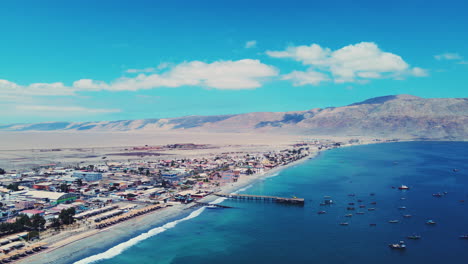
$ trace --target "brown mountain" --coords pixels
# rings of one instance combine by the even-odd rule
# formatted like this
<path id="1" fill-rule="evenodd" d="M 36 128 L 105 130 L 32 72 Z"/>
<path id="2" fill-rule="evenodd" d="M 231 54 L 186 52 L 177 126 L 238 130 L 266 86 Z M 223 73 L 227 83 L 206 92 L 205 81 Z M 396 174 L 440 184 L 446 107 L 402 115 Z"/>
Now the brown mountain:
<path id="1" fill-rule="evenodd" d="M 286 133 L 310 135 L 359 136 L 392 137 L 438 139 L 455 139 L 466 140 L 468 136 L 468 98 L 460 98 L 426 99 L 409 95 L 391 95 L 371 99 L 341 107 L 318 108 L 305 111 L 287 112 L 260 112 L 232 115 L 210 116 L 190 116 L 177 118 L 90 122 L 56 122 L 29 124 L 17 124 L 0 126 L 0 130 L 17 131 L 40 130 L 40 131 L 63 130 L 90 131 L 122 131 L 143 130 L 147 131 L 176 130 L 223 132 Z"/>

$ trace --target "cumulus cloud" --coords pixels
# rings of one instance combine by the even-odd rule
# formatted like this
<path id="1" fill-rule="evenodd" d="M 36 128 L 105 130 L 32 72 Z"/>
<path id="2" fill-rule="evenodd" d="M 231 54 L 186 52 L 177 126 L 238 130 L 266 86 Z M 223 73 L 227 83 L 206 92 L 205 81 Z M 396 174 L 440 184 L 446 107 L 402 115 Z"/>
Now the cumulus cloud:
<path id="1" fill-rule="evenodd" d="M 256 47 L 257 43 L 257 41 L 253 40 L 249 40 L 251 41 L 247 41 L 245 45 L 245 49 L 246 47 L 247 49 Z"/>
<path id="2" fill-rule="evenodd" d="M 187 62 L 176 65 L 169 70 L 163 73 L 145 74 L 141 73 L 134 77 L 123 77 L 109 83 L 88 79 L 82 79 L 73 83 L 73 87 L 79 90 L 99 90 L 122 91 L 132 91 L 162 87 L 199 86 L 217 89 L 252 89 L 260 87 L 263 79 L 270 77 L 277 76 L 278 72 L 276 68 L 262 63 L 259 60 L 245 59 L 236 61 L 220 61 L 209 63 L 198 61 Z"/>
<path id="3" fill-rule="evenodd" d="M 325 74 L 319 72 L 313 71 L 308 71 L 304 72 L 300 71 L 294 71 L 288 74 L 287 74 L 282 77 L 283 80 L 290 80 L 292 81 L 294 86 L 300 86 L 309 84 L 312 85 L 318 85 L 322 82 L 327 81 L 329 81 L 329 77 Z"/>
<path id="4" fill-rule="evenodd" d="M 155 68 L 148 68 L 141 70 L 133 69 L 126 72 L 133 73 L 137 73 L 137 75 L 132 77 L 122 77 L 110 82 L 90 79 L 81 79 L 73 82 L 72 86 L 67 86 L 60 82 L 52 83 L 35 83 L 27 85 L 22 85 L 6 80 L 0 80 L 0 100 L 5 101 L 16 101 L 22 98 L 44 96 L 64 96 L 75 95 L 81 91 L 99 91 L 103 90 L 112 91 L 133 91 L 165 87 L 196 86 L 217 89 L 252 89 L 260 87 L 264 80 L 278 75 L 278 71 L 275 67 L 261 63 L 259 60 L 247 59 L 233 61 L 219 61 L 208 63 L 197 61 L 186 62 L 176 65 L 164 63 Z"/>
<path id="5" fill-rule="evenodd" d="M 457 53 L 443 53 L 441 54 L 435 55 L 434 58 L 438 60 L 460 60 L 464 59 Z"/>
<path id="6" fill-rule="evenodd" d="M 324 48 L 317 44 L 313 44 L 309 46 L 291 46 L 281 51 L 266 51 L 267 55 L 274 58 L 286 58 L 295 60 L 309 67 L 307 71 L 303 72 L 295 71 L 285 76 L 292 80 L 297 80 L 297 76 L 304 77 L 308 75 L 317 76 L 317 72 L 322 74 L 319 82 L 294 82 L 297 86 L 299 83 L 316 85 L 325 80 L 332 80 L 337 83 L 356 82 L 365 82 L 374 79 L 390 78 L 399 79 L 409 76 L 414 76 L 419 77 L 428 75 L 424 69 L 416 67 L 412 68 L 398 55 L 391 53 L 382 51 L 375 43 L 369 42 L 362 42 L 354 45 L 349 45 L 334 51 L 329 48 Z M 324 75 L 330 78 L 323 78 Z M 291 77 L 296 75 L 296 78 Z"/>

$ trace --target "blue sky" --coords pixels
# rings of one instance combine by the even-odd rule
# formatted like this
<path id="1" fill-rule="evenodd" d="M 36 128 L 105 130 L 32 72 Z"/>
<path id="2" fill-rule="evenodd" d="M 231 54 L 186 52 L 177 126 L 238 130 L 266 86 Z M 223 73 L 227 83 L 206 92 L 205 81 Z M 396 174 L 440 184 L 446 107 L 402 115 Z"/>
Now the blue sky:
<path id="1" fill-rule="evenodd" d="M 0 3 L 0 108 L 0 123 L 64 121 L 112 120 L 240 113 L 256 111 L 290 111 L 332 106 L 340 106 L 377 96 L 406 93 L 429 98 L 438 97 L 468 97 L 468 15 L 468 4 L 463 1 L 323 1 L 86 1 L 18 1 Z"/>

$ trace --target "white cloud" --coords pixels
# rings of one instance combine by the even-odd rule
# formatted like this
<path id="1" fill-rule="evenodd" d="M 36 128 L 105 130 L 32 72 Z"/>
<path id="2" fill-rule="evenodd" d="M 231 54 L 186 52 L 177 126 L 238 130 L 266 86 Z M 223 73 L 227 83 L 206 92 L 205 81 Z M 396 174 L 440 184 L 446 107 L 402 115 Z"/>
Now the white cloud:
<path id="1" fill-rule="evenodd" d="M 58 95 L 71 95 L 74 93 L 73 89 L 67 87 L 62 83 L 58 82 L 54 83 L 34 83 L 26 86 L 22 86 L 10 81 L 6 80 L 0 80 L 0 96 L 10 96 L 33 95 L 41 96 Z"/>
<path id="2" fill-rule="evenodd" d="M 257 41 L 253 40 L 249 40 L 251 41 L 247 41 L 245 44 L 245 48 L 247 48 L 247 49 L 256 47 L 257 43 Z"/>
<path id="3" fill-rule="evenodd" d="M 170 63 L 164 62 L 162 63 L 161 63 L 156 67 L 150 67 L 142 69 L 128 69 L 124 72 L 129 73 L 153 73 L 159 71 L 157 70 L 162 70 L 170 67 L 171 65 Z"/>
<path id="4" fill-rule="evenodd" d="M 106 82 L 92 79 L 81 79 L 74 82 L 71 86 L 67 86 L 60 82 L 52 83 L 35 83 L 27 85 L 22 85 L 6 80 L 0 80 L 0 101 L 18 101 L 33 98 L 31 97 L 64 96 L 77 95 L 77 92 L 84 91 L 99 91 L 103 90 L 112 91 L 133 91 L 165 87 L 195 86 L 199 86 L 216 89 L 252 89 L 260 87 L 264 80 L 278 75 L 278 71 L 275 67 L 261 63 L 259 60 L 245 59 L 236 61 L 217 61 L 212 63 L 208 63 L 197 61 L 186 62 L 176 65 L 172 65 L 168 63 L 163 63 L 155 68 L 147 68 L 142 70 L 132 69 L 126 71 L 130 73 L 139 73 L 135 76 L 131 77 L 122 77 L 110 82 Z"/>
<path id="5" fill-rule="evenodd" d="M 419 77 L 428 75 L 427 73 L 423 74 L 424 70 L 418 67 L 412 68 L 398 55 L 391 53 L 382 51 L 375 43 L 369 42 L 362 42 L 354 45 L 349 45 L 334 51 L 328 48 L 324 48 L 317 44 L 313 44 L 309 46 L 292 46 L 282 51 L 267 51 L 266 54 L 271 57 L 278 58 L 288 58 L 293 59 L 309 67 L 308 71 L 302 73 L 321 71 L 320 72 L 330 74 L 330 79 L 337 83 L 354 82 L 366 82 L 372 79 L 390 78 L 406 76 L 415 76 Z M 297 71 L 290 74 L 298 75 Z M 306 82 L 303 84 L 310 84 Z"/>
<path id="6" fill-rule="evenodd" d="M 304 72 L 300 71 L 294 71 L 288 74 L 287 74 L 282 77 L 283 80 L 290 80 L 292 81 L 294 86 L 300 86 L 309 84 L 312 85 L 318 85 L 322 82 L 326 81 L 330 81 L 327 75 L 319 72 L 313 71 L 308 71 Z"/>
<path id="7" fill-rule="evenodd" d="M 148 73 L 155 72 L 156 70 L 156 68 L 153 68 L 149 67 L 151 68 L 139 69 L 128 69 L 124 72 L 131 73 Z"/>
<path id="8" fill-rule="evenodd" d="M 148 75 L 143 73 L 131 78 L 125 77 L 120 78 L 110 83 L 88 79 L 79 80 L 73 83 L 73 87 L 78 90 L 99 90 L 122 91 L 132 91 L 162 87 L 200 86 L 217 89 L 251 89 L 260 87 L 264 78 L 272 77 L 278 75 L 277 69 L 271 66 L 261 63 L 259 60 L 245 59 L 236 61 L 220 61 L 209 63 L 198 61 L 187 62 L 176 65 L 169 70 L 163 73 L 157 73 Z"/>
<path id="9" fill-rule="evenodd" d="M 415 67 L 411 69 L 411 75 L 419 77 L 423 77 L 428 76 L 428 74 L 427 70 L 417 67 Z"/>
<path id="10" fill-rule="evenodd" d="M 443 53 L 441 54 L 435 55 L 434 58 L 438 60 L 460 60 L 464 58 L 457 53 Z"/>

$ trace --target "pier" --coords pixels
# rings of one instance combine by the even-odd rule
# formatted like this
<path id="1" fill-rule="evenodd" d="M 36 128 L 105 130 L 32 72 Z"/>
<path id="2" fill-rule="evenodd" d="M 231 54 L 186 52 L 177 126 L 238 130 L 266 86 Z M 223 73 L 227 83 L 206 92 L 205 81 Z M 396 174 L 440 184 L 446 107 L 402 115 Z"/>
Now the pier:
<path id="1" fill-rule="evenodd" d="M 214 204 L 199 202 L 195 202 L 195 205 L 193 206 L 213 206 L 221 208 L 232 208 L 234 207 L 222 205 L 218 204 Z"/>
<path id="2" fill-rule="evenodd" d="M 278 203 L 293 204 L 303 205 L 305 202 L 303 198 L 289 198 L 273 196 L 254 195 L 242 194 L 234 194 L 216 193 L 215 195 L 222 197 L 230 198 L 234 199 L 253 200 L 258 200 L 269 201 Z"/>

